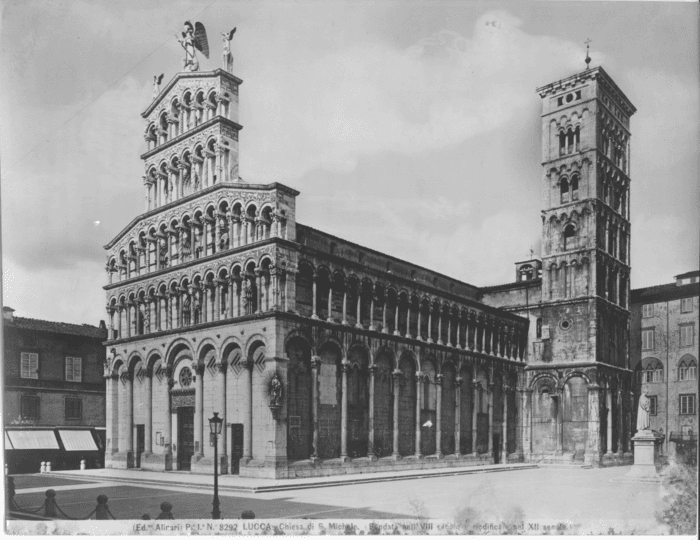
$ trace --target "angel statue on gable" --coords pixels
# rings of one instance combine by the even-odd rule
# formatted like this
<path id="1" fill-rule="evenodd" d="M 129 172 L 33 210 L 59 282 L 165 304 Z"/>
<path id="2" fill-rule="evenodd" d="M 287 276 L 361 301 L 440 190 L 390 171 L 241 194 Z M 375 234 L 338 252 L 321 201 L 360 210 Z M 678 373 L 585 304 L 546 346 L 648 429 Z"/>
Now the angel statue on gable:
<path id="1" fill-rule="evenodd" d="M 184 30 L 182 33 L 182 39 L 177 38 L 179 42 L 185 51 L 185 57 L 183 61 L 183 69 L 186 71 L 199 71 L 199 65 L 195 51 L 199 50 L 206 58 L 209 58 L 209 46 L 206 31 L 204 25 L 200 22 L 195 22 L 194 27 L 188 20 L 184 24 Z"/>

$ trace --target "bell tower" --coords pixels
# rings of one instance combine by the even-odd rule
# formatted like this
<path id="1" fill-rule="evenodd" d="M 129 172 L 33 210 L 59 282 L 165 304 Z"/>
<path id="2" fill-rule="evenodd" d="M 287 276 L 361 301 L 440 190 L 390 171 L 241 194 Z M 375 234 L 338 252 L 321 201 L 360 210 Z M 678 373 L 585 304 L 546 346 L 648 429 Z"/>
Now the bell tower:
<path id="1" fill-rule="evenodd" d="M 575 410 L 576 396 L 560 397 L 563 415 L 586 417 L 586 424 L 559 435 L 556 445 L 559 451 L 585 449 L 586 461 L 595 463 L 613 448 L 622 453 L 623 420 L 628 408 L 623 406 L 622 388 L 629 388 L 629 327 L 630 225 L 629 216 L 630 118 L 637 110 L 602 67 L 589 68 L 587 56 L 587 70 L 536 89 L 542 100 L 542 158 L 543 172 L 542 249 L 542 317 L 546 344 L 533 359 L 541 370 L 571 377 L 576 370 L 587 383 L 581 386 L 579 403 L 587 402 L 588 414 Z"/>

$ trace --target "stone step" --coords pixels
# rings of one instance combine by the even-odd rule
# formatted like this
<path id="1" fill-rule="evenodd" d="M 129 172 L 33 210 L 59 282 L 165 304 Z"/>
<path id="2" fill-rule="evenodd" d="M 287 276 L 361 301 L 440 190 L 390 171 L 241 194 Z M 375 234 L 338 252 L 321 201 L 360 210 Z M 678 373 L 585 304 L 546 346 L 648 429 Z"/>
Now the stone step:
<path id="1" fill-rule="evenodd" d="M 311 477 L 303 479 L 262 481 L 257 485 L 250 485 L 254 478 L 244 478 L 249 485 L 236 485 L 229 482 L 234 481 L 230 475 L 222 477 L 226 482 L 219 481 L 219 491 L 225 493 L 261 493 L 358 484 L 438 477 L 513 471 L 538 468 L 536 463 L 519 463 L 514 464 L 478 467 L 451 468 L 399 471 L 392 473 L 351 474 L 341 476 Z M 90 480 L 103 482 L 108 480 L 112 482 L 143 486 L 163 486 L 196 489 L 213 489 L 208 476 L 205 480 L 194 475 L 186 480 L 177 477 L 187 475 L 187 473 L 177 473 L 169 472 L 155 473 L 148 471 L 150 475 L 157 474 L 158 478 L 131 477 L 128 473 L 122 476 L 91 474 L 71 474 L 64 471 L 54 471 L 50 473 L 43 473 L 51 476 L 76 480 Z M 140 469 L 127 469 L 136 472 Z"/>

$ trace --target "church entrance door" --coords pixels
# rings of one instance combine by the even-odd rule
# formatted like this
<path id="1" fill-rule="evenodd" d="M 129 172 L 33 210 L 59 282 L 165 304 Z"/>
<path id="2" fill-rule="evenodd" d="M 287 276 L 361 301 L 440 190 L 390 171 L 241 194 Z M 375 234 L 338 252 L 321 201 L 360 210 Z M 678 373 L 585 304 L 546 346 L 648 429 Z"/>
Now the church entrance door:
<path id="1" fill-rule="evenodd" d="M 140 469 L 141 463 L 141 456 L 145 449 L 145 426 L 142 424 L 137 424 L 136 427 L 136 446 L 135 467 Z"/>
<path id="2" fill-rule="evenodd" d="M 178 409 L 178 445 L 177 452 L 178 470 L 189 471 L 191 468 L 191 458 L 194 453 L 194 407 L 182 407 Z"/>

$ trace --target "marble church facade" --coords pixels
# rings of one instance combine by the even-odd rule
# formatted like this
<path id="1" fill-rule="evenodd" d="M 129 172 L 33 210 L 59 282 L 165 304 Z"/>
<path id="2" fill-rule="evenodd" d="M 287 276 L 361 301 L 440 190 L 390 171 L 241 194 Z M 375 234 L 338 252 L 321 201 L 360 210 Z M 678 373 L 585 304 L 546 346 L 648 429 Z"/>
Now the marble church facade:
<path id="1" fill-rule="evenodd" d="M 628 375 L 629 117 L 635 110 L 602 68 L 593 68 L 538 90 L 543 100 L 544 185 L 543 258 L 517 264 L 517 282 L 499 287 L 480 288 L 298 223 L 295 202 L 299 192 L 282 184 L 247 184 L 238 176 L 238 92 L 243 82 L 226 70 L 178 73 L 145 110 L 144 210 L 106 246 L 109 284 L 105 286 L 110 332 L 107 348 L 107 467 L 212 472 L 214 450 L 209 441 L 208 419 L 216 411 L 224 420 L 225 432 L 218 442 L 219 470 L 226 474 L 281 478 L 412 468 L 429 468 L 524 460 L 583 460 L 596 465 L 621 462 L 628 448 L 630 381 Z M 605 251 L 614 239 L 615 253 Z"/>

